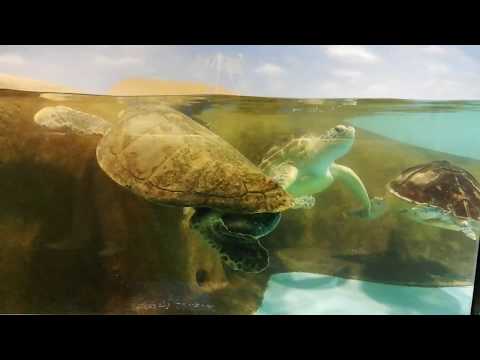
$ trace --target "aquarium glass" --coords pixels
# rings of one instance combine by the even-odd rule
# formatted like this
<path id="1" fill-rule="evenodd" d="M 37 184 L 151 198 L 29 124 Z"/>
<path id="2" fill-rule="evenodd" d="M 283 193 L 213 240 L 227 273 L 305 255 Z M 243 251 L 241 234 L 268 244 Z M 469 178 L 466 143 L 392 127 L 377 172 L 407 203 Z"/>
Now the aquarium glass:
<path id="1" fill-rule="evenodd" d="M 480 178 L 480 101 L 416 101 L 381 99 L 292 99 L 233 96 L 181 96 L 121 97 L 0 90 L 0 313 L 45 314 L 244 314 L 255 315 L 302 314 L 470 314 L 472 302 L 480 226 L 479 194 L 471 190 Z M 299 172 L 285 191 L 293 199 L 305 194 L 304 202 L 314 199 L 314 204 L 283 209 L 274 220 L 255 197 L 252 207 L 266 216 L 245 215 L 241 206 L 228 197 L 228 211 L 215 208 L 222 204 L 221 196 L 239 184 L 249 183 L 250 190 L 268 178 L 275 182 L 288 172 L 273 170 L 268 174 L 259 165 L 270 155 L 283 150 L 284 161 Z M 168 201 L 158 195 L 147 197 L 142 191 L 156 178 L 177 191 L 195 175 L 205 190 Z M 249 265 L 261 245 L 268 257 L 268 266 L 257 273 L 234 268 L 211 243 L 222 242 L 223 250 Z M 35 121 L 35 115 L 44 108 L 62 106 L 85 114 L 85 118 L 58 117 L 55 124 Z M 355 130 L 349 147 L 328 152 L 324 144 L 333 132 L 351 128 Z M 116 181 L 98 162 L 107 155 L 98 146 L 108 135 L 113 144 L 108 150 L 115 159 L 107 165 L 127 175 Z M 361 182 L 382 213 L 375 218 L 363 211 Z M 241 166 L 228 155 L 237 152 L 246 159 L 244 165 L 261 177 L 231 176 Z M 189 127 L 163 126 L 165 119 L 177 125 L 177 111 L 195 123 L 196 138 Z M 391 195 L 391 184 L 402 176 L 403 198 Z M 183 152 L 186 143 L 197 157 L 209 155 L 209 162 L 200 163 Z M 197 136 L 204 128 L 216 135 L 211 146 Z M 140 112 L 128 129 L 122 120 L 130 111 Z M 193 226 L 193 214 L 208 214 L 197 223 L 203 231 Z M 467 207 L 467 216 L 457 216 L 461 206 Z M 259 237 L 243 232 L 265 230 Z M 422 180 L 406 185 L 415 175 Z M 260 196 L 269 197 L 261 190 L 251 190 Z M 225 153 L 211 151 L 217 144 Z M 441 160 L 444 167 L 429 167 Z M 430 198 L 434 204 L 415 201 Z M 456 168 L 455 176 L 444 175 Z"/>

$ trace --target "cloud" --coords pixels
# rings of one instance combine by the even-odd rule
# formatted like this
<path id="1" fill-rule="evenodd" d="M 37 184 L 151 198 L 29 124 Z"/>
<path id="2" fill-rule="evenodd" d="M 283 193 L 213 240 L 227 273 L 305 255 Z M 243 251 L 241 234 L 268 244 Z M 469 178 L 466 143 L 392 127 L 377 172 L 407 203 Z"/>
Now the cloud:
<path id="1" fill-rule="evenodd" d="M 344 69 L 335 69 L 332 71 L 332 75 L 333 75 L 340 78 L 345 78 L 351 80 L 356 80 L 361 78 L 364 74 L 361 72 L 356 70 Z"/>
<path id="2" fill-rule="evenodd" d="M 379 83 L 375 83 L 370 85 L 366 88 L 364 93 L 364 97 L 369 98 L 387 98 L 391 97 L 391 90 L 387 84 Z"/>
<path id="3" fill-rule="evenodd" d="M 116 82 L 133 76 L 168 80 L 197 81 L 220 86 L 245 95 L 260 96 L 307 98 L 336 97 L 344 98 L 385 97 L 420 99 L 480 99 L 480 46 L 425 45 L 305 46 L 257 46 L 251 45 L 231 46 L 201 45 L 195 46 L 146 46 L 90 45 L 50 46 L 0 45 L 0 72 L 32 78 L 36 78 L 89 92 L 104 93 Z"/>
<path id="4" fill-rule="evenodd" d="M 266 63 L 262 65 L 255 69 L 255 73 L 256 73 L 272 77 L 278 76 L 283 74 L 286 72 L 281 66 L 274 64 L 270 63 Z"/>
<path id="5" fill-rule="evenodd" d="M 440 75 L 445 75 L 449 73 L 450 71 L 450 69 L 448 65 L 441 63 L 427 63 L 426 66 L 427 71 L 428 71 L 433 74 Z"/>
<path id="6" fill-rule="evenodd" d="M 114 66 L 125 66 L 140 65 L 144 63 L 144 59 L 137 57 L 130 57 L 132 56 L 121 57 L 115 58 L 117 57 L 111 57 L 103 55 L 96 55 L 94 58 L 94 62 L 97 64 L 101 65 Z"/>
<path id="7" fill-rule="evenodd" d="M 4 54 L 0 54 L 0 64 L 3 65 L 16 65 L 14 66 L 23 65 L 27 63 L 27 62 L 23 57 L 17 54 L 5 53 Z"/>
<path id="8" fill-rule="evenodd" d="M 360 45 L 330 45 L 324 47 L 326 55 L 332 58 L 347 62 L 361 63 L 372 64 L 380 62 L 381 58 L 375 54 L 365 47 Z"/>
<path id="9" fill-rule="evenodd" d="M 244 55 L 241 52 L 234 55 L 229 55 L 222 52 L 216 52 L 214 53 L 199 54 L 190 59 L 184 60 L 183 70 L 184 76 L 190 76 L 190 80 L 194 79 L 218 86 L 223 86 L 230 89 L 235 90 L 236 85 L 240 82 L 245 79 L 244 73 L 245 65 Z"/>
<path id="10" fill-rule="evenodd" d="M 326 48 L 322 46 L 322 53 L 325 57 L 317 56 L 317 67 L 305 65 L 314 76 L 304 81 L 305 92 L 300 95 L 314 97 L 396 98 L 412 99 L 443 100 L 480 99 L 480 53 L 480 47 L 450 46 L 401 46 L 383 46 L 367 47 L 381 60 L 373 66 L 363 66 L 359 62 L 350 67 L 340 66 L 342 63 L 338 57 L 326 54 Z"/>
<path id="11" fill-rule="evenodd" d="M 214 70 L 220 74 L 224 73 L 231 79 L 235 76 L 241 75 L 243 68 L 243 54 L 238 54 L 235 56 L 231 56 L 221 53 L 217 53 L 214 55 L 204 57 L 204 62 L 207 67 Z"/>
<path id="12" fill-rule="evenodd" d="M 436 45 L 431 45 L 424 47 L 422 50 L 427 53 L 437 55 L 442 55 L 447 53 L 448 51 L 444 46 Z"/>

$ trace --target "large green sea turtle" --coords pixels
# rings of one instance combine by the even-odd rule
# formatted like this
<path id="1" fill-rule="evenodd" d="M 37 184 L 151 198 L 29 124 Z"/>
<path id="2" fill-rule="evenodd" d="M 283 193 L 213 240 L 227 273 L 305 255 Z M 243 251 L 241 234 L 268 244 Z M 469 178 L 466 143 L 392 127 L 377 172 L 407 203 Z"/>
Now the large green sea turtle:
<path id="1" fill-rule="evenodd" d="M 278 184 L 224 140 L 184 114 L 164 105 L 133 106 L 121 113 L 119 121 L 111 123 L 101 118 L 63 106 L 45 107 L 34 116 L 35 123 L 51 129 L 61 129 L 78 133 L 103 135 L 96 148 L 97 163 L 108 176 L 118 184 L 129 189 L 134 193 L 156 204 L 196 208 L 197 212 L 191 219 L 191 226 L 199 232 L 205 240 L 219 252 L 223 261 L 233 269 L 248 272 L 260 272 L 268 266 L 268 252 L 257 240 L 272 231 L 278 223 L 281 212 L 296 205 L 291 196 Z"/>
<path id="2" fill-rule="evenodd" d="M 400 175 L 387 184 L 385 198 L 376 197 L 372 199 L 372 210 L 369 219 L 377 218 L 385 213 L 387 209 L 398 212 L 410 219 L 420 223 L 461 232 L 473 240 L 478 240 L 480 233 L 480 183 L 467 171 L 444 160 L 417 165 L 404 170 Z M 365 214 L 352 213 L 363 218 Z"/>
<path id="3" fill-rule="evenodd" d="M 297 206 L 312 207 L 316 203 L 313 195 L 324 191 L 336 180 L 340 181 L 350 189 L 353 194 L 362 204 L 362 212 L 368 215 L 371 207 L 370 200 L 366 188 L 361 180 L 352 169 L 334 162 L 348 153 L 352 146 L 355 138 L 355 128 L 348 126 L 338 125 L 319 136 L 306 136 L 293 139 L 282 147 L 274 146 L 269 150 L 260 164 L 260 168 L 268 175 L 272 176 L 282 187 L 297 200 Z"/>

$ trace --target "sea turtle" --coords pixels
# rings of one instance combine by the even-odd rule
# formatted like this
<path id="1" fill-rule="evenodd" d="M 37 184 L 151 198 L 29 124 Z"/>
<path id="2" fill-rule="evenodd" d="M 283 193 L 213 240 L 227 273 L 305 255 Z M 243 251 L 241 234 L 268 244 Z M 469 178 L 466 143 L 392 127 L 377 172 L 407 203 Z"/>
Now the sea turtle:
<path id="1" fill-rule="evenodd" d="M 242 270 L 248 272 L 257 273 L 262 271 L 269 265 L 269 253 L 260 243 L 258 239 L 267 235 L 273 231 L 280 221 L 281 217 L 280 213 L 262 213 L 252 214 L 222 213 L 206 208 L 200 208 L 195 210 L 190 219 L 191 226 L 200 233 L 210 246 L 215 249 L 220 253 L 222 261 L 235 270 Z"/>
<path id="2" fill-rule="evenodd" d="M 296 204 L 305 208 L 314 206 L 315 202 L 314 194 L 324 191 L 336 180 L 340 181 L 350 189 L 353 194 L 362 204 L 362 210 L 367 216 L 370 212 L 371 204 L 366 188 L 361 180 L 352 169 L 334 162 L 349 152 L 355 139 L 355 129 L 350 126 L 338 125 L 319 136 L 306 136 L 292 139 L 284 147 L 274 146 L 269 150 L 260 164 L 260 168 L 269 175 L 297 200 Z"/>
<path id="3" fill-rule="evenodd" d="M 268 264 L 268 253 L 257 240 L 272 231 L 278 223 L 281 212 L 293 207 L 295 203 L 291 196 L 280 186 L 223 139 L 187 116 L 165 105 L 132 106 L 119 114 L 120 120 L 112 123 L 98 117 L 63 106 L 52 106 L 41 109 L 33 118 L 37 124 L 53 129 L 61 129 L 78 133 L 103 135 L 96 148 L 96 155 L 99 166 L 115 182 L 147 200 L 161 205 L 197 208 L 197 212 L 191 220 L 191 226 L 200 232 L 203 238 L 218 250 L 223 261 L 234 269 L 249 272 L 261 272 Z"/>
<path id="4" fill-rule="evenodd" d="M 378 197 L 372 198 L 372 210 L 369 219 L 377 218 L 385 213 L 387 209 L 395 210 L 410 219 L 420 223 L 461 232 L 473 240 L 478 240 L 480 233 L 480 184 L 468 171 L 443 160 L 413 166 L 405 170 L 397 177 L 387 184 L 385 198 Z M 353 215 L 364 217 L 364 214 L 359 214 L 354 212 Z"/>

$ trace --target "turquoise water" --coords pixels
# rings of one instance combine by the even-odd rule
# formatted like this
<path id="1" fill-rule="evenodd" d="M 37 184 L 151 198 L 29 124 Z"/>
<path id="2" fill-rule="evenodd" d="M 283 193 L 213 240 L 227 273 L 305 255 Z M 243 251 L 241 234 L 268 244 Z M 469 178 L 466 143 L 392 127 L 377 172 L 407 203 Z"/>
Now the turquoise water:
<path id="1" fill-rule="evenodd" d="M 439 107 L 432 103 L 420 103 L 414 105 L 397 105 L 387 112 L 383 112 L 373 115 L 356 117 L 349 122 L 355 126 L 386 137 L 408 144 L 465 157 L 480 159 L 480 148 L 477 144 L 480 140 L 480 102 L 471 102 L 458 104 L 454 103 L 450 106 L 442 106 L 434 111 L 425 111 L 432 107 Z M 420 112 L 411 112 L 416 108 Z"/>
<path id="2" fill-rule="evenodd" d="M 366 314 L 389 315 L 463 315 L 470 314 L 472 302 L 473 286 L 457 287 L 438 287 L 434 288 L 392 285 L 356 280 L 350 280 L 333 276 L 305 273 L 292 273 L 275 274 L 270 278 L 261 308 L 257 311 L 257 315 L 282 314 L 350 314 L 359 315 Z M 438 106 L 434 103 L 420 102 L 416 104 L 399 105 L 390 108 L 388 112 L 359 116 L 349 120 L 352 125 L 382 136 L 411 145 L 473 159 L 480 159 L 480 102 L 473 102 Z M 435 111 L 428 111 L 432 106 Z"/>
<path id="3" fill-rule="evenodd" d="M 261 306 L 256 315 L 388 315 L 462 315 L 470 313 L 473 291 L 473 286 L 434 288 L 390 285 L 364 281 L 346 279 L 333 276 L 305 273 L 291 273 L 277 274 L 271 277 Z"/>

